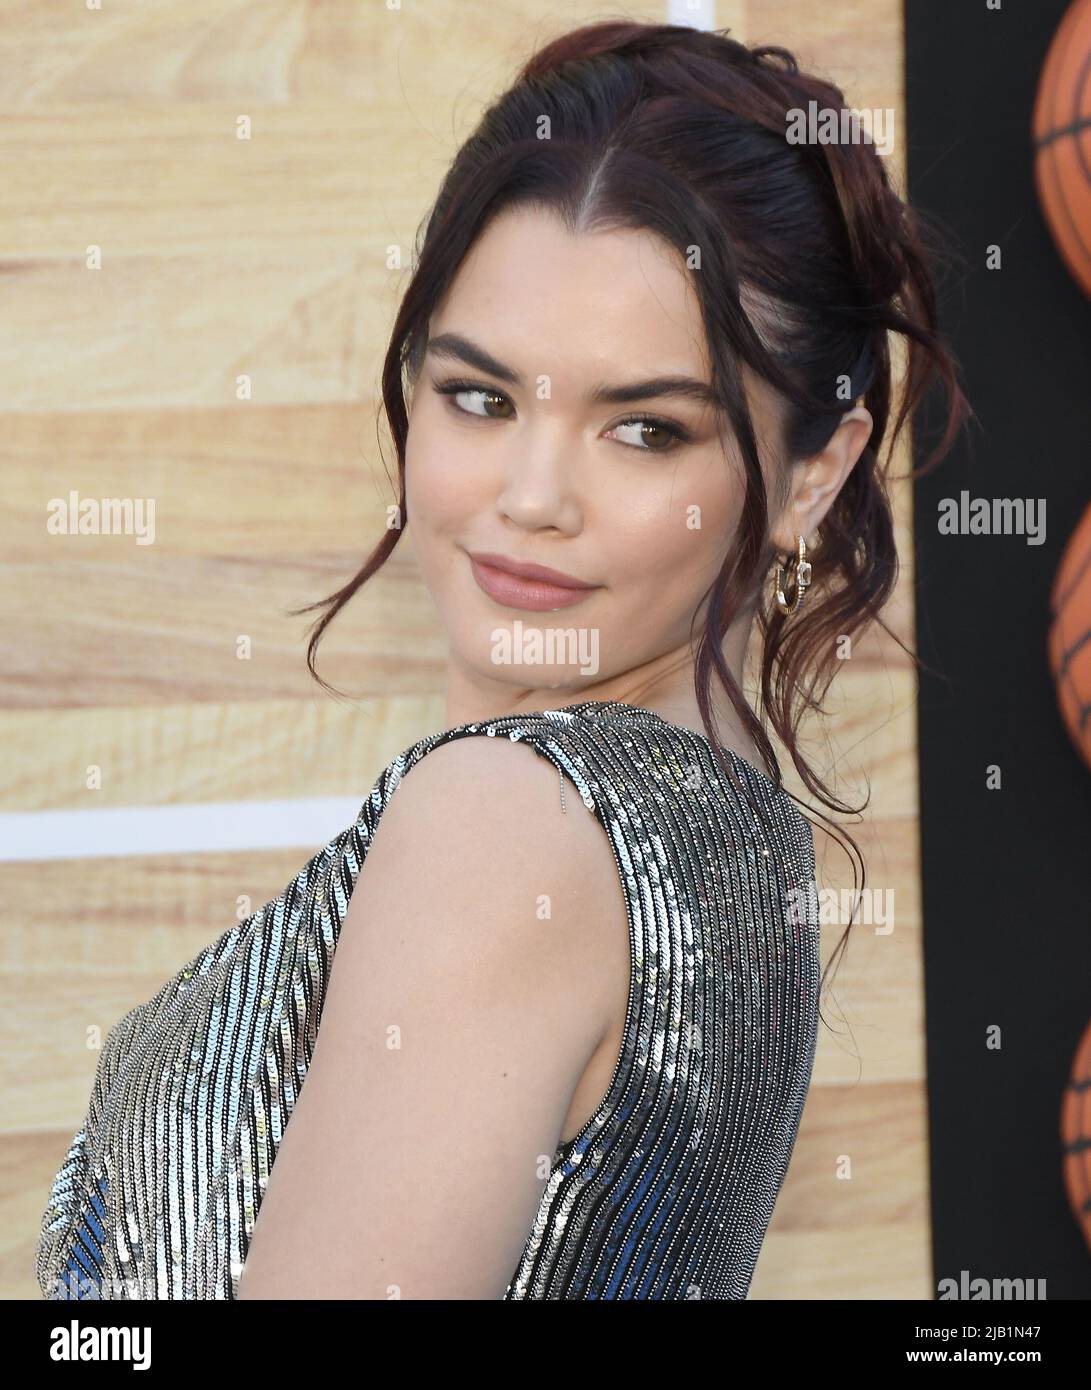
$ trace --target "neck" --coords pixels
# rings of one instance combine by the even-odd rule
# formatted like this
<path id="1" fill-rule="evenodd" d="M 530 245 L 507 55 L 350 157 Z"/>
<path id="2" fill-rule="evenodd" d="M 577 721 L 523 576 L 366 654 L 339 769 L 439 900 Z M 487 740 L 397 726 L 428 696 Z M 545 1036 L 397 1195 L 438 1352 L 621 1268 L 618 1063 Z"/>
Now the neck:
<path id="1" fill-rule="evenodd" d="M 667 652 L 638 667 L 603 679 L 553 686 L 532 686 L 491 680 L 450 660 L 446 677 L 446 717 L 448 728 L 467 722 L 480 722 L 510 714 L 556 708 L 585 701 L 605 702 L 616 701 L 649 709 L 680 726 L 705 732 L 695 694 L 693 654 L 688 647 Z M 758 753 L 730 702 L 714 676 L 710 696 L 721 742 L 752 761 Z M 736 682 L 740 683 L 745 653 L 745 632 L 741 640 L 729 633 L 724 645 L 724 657 Z"/>

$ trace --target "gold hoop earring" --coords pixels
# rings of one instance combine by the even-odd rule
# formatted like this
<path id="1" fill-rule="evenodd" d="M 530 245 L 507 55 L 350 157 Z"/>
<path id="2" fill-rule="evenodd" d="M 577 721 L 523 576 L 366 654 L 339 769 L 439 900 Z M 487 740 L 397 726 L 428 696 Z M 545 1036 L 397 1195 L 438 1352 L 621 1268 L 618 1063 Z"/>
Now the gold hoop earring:
<path id="1" fill-rule="evenodd" d="M 778 561 L 774 578 L 775 599 L 778 607 L 785 616 L 791 616 L 797 612 L 803 601 L 807 590 L 811 582 L 812 570 L 811 563 L 806 560 L 806 547 L 804 537 L 800 534 L 797 538 L 797 554 L 795 558 L 795 595 L 790 605 L 783 591 L 788 580 L 784 565 Z"/>

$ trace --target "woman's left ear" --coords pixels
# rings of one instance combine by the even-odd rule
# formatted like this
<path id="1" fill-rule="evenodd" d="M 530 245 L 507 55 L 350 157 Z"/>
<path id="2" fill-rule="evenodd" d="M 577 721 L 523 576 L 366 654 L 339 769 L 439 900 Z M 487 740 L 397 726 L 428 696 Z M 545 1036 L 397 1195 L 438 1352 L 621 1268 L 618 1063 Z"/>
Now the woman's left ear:
<path id="1" fill-rule="evenodd" d="M 874 426 L 873 418 L 865 406 L 857 406 L 844 414 L 826 446 L 813 457 L 793 463 L 790 493 L 780 517 L 770 532 L 771 541 L 781 553 L 795 553 L 798 535 L 808 536 L 818 528 L 868 443 Z"/>

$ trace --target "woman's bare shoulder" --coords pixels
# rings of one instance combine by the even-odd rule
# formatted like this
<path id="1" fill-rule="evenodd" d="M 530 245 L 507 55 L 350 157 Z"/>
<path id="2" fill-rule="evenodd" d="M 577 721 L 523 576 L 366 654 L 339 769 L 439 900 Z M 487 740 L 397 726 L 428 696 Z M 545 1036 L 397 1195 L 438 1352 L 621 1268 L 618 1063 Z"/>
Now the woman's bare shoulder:
<path id="1" fill-rule="evenodd" d="M 539 968 L 550 953 L 556 966 L 584 976 L 576 992 L 584 991 L 599 1038 L 616 1022 L 619 996 L 625 998 L 630 967 L 628 912 L 616 860 L 604 828 L 584 804 L 567 778 L 562 809 L 560 773 L 548 758 L 524 741 L 470 734 L 436 746 L 405 774 L 384 810 L 359 881 L 377 891 L 396 893 L 398 884 L 414 876 L 414 894 L 432 892 L 441 898 L 487 905 L 548 937 L 547 957 L 537 956 Z"/>
<path id="2" fill-rule="evenodd" d="M 492 847 L 502 847 L 513 853 L 563 849 L 587 867 L 613 868 L 612 857 L 603 831 L 565 776 L 562 797 L 562 771 L 529 740 L 477 734 L 453 738 L 432 749 L 404 775 L 383 816 L 442 830 L 446 822 L 450 834 L 492 836 Z"/>

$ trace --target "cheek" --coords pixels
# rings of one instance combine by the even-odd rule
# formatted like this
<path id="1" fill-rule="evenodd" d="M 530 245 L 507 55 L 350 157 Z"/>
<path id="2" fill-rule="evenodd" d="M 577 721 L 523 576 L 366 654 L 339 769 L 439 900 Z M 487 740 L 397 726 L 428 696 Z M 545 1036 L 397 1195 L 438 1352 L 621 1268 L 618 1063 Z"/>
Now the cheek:
<path id="1" fill-rule="evenodd" d="M 660 494 L 633 501 L 624 524 L 605 527 L 613 572 L 624 574 L 639 603 L 672 605 L 703 592 L 719 571 L 735 536 L 741 512 L 742 498 L 724 476 L 719 461 L 714 470 L 702 470 L 692 478 L 674 476 L 673 485 Z"/>
<path id="2" fill-rule="evenodd" d="M 421 410 L 420 414 L 411 419 L 406 446 L 406 499 L 409 524 L 415 527 L 418 535 L 461 531 L 464 520 L 474 511 L 477 504 L 471 461 L 460 456 L 457 445 L 434 421 L 430 410 Z"/>

